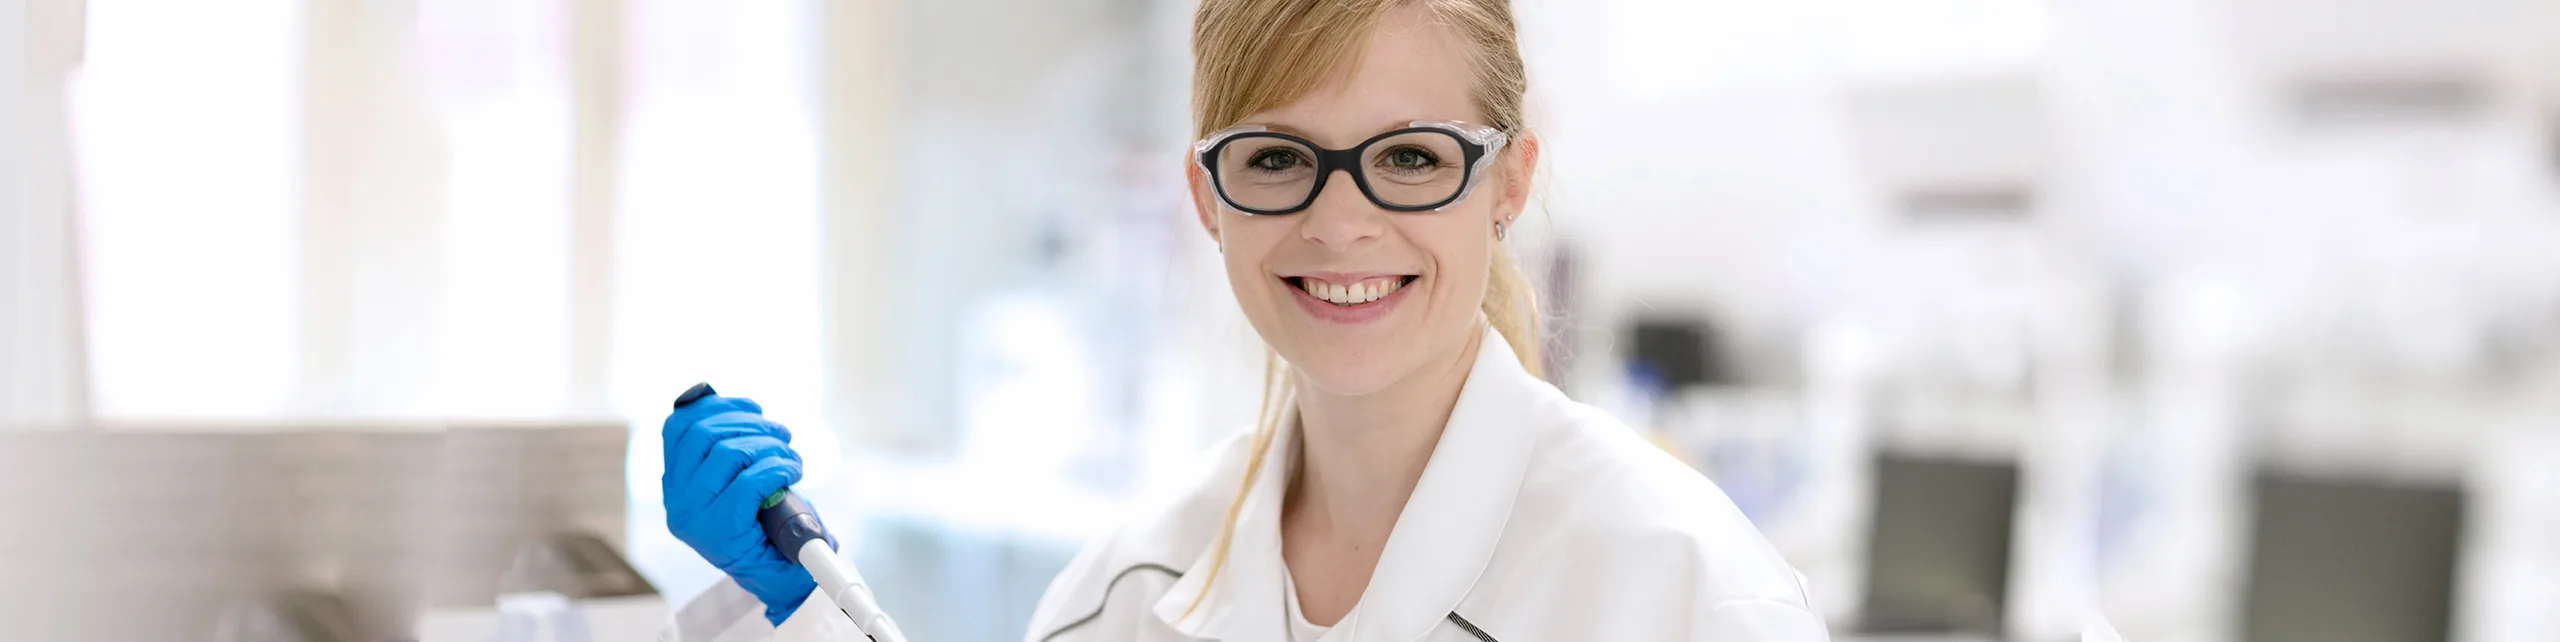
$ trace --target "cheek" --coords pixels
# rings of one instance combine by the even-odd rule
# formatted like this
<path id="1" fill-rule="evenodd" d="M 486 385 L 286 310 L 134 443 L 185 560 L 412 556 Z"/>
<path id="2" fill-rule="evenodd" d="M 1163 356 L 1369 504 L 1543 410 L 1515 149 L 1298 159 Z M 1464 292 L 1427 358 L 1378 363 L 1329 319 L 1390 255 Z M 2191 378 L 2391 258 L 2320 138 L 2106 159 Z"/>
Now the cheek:
<path id="1" fill-rule="evenodd" d="M 1267 291 L 1273 284 L 1265 268 L 1279 243 L 1290 232 L 1286 222 L 1226 213 L 1222 222 L 1221 261 L 1232 285 L 1239 296 Z M 1243 301 L 1248 307 L 1256 305 L 1255 301 Z"/>
<path id="2" fill-rule="evenodd" d="M 1470 318 L 1481 305 L 1488 278 L 1490 252 L 1496 251 L 1488 228 L 1479 231 L 1472 223 L 1478 219 L 1473 215 L 1452 212 L 1452 216 L 1408 231 L 1427 255 L 1434 267 L 1434 317 L 1455 317 Z"/>
<path id="3" fill-rule="evenodd" d="M 1439 290 L 1443 296 L 1436 306 L 1443 315 L 1454 317 L 1472 317 L 1482 305 L 1487 290 L 1489 270 L 1485 255 L 1480 251 L 1446 257 L 1442 265 Z"/>

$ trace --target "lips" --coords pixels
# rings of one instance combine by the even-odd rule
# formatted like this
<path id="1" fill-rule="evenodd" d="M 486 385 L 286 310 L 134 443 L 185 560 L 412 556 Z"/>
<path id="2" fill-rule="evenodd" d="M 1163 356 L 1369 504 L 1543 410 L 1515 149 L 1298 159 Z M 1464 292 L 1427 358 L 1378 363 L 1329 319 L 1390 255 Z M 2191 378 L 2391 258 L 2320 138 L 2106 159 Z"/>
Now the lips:
<path id="1" fill-rule="evenodd" d="M 1348 282 L 1340 282 L 1312 276 L 1286 277 L 1298 289 L 1320 300 L 1339 306 L 1352 306 L 1377 301 L 1393 294 L 1416 277 L 1408 275 L 1389 275 L 1355 279 Z"/>
<path id="2" fill-rule="evenodd" d="M 1325 273 L 1287 276 L 1280 277 L 1294 292 L 1292 297 L 1308 315 L 1322 321 L 1343 324 L 1361 324 L 1383 318 L 1397 306 L 1420 277 L 1412 274 L 1357 274 Z"/>

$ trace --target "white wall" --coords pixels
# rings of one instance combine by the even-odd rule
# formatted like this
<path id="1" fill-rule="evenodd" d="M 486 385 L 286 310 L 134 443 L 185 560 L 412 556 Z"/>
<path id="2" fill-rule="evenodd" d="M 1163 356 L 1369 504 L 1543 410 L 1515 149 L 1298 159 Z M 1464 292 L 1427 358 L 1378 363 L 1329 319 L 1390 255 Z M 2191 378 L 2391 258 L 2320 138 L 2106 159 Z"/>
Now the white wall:
<path id="1" fill-rule="evenodd" d="M 78 0 L 11 0 L 0 7 L 0 15 L 9 17 L 0 29 L 0 92 L 0 356 L 0 426 L 53 426 L 81 424 L 88 414 L 87 375 L 66 101 L 66 82 L 81 58 L 83 14 Z"/>

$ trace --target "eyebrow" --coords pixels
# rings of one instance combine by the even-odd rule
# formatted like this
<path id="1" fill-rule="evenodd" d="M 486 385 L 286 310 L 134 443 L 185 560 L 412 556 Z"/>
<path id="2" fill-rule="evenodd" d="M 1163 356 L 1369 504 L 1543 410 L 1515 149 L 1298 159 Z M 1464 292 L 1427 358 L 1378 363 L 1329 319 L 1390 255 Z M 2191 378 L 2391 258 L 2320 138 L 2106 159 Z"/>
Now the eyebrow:
<path id="1" fill-rule="evenodd" d="M 1248 122 L 1242 124 L 1261 126 L 1271 131 L 1288 134 L 1313 140 L 1314 136 L 1310 132 L 1287 124 L 1274 122 Z M 1375 135 L 1408 127 L 1411 122 L 1428 122 L 1448 119 L 1414 118 L 1403 118 L 1394 120 L 1382 127 L 1377 128 L 1362 135 L 1364 139 Z"/>

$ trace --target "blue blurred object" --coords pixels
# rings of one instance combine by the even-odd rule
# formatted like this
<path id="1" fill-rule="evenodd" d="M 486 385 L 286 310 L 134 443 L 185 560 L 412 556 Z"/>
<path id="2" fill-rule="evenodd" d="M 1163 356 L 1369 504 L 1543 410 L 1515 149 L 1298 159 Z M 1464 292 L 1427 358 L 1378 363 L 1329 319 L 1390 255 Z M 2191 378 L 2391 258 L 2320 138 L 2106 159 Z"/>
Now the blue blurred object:
<path id="1" fill-rule="evenodd" d="M 708 384 L 697 384 L 678 399 L 675 411 L 666 419 L 662 432 L 665 460 L 662 488 L 670 532 L 764 603 L 768 620 L 777 626 L 801 605 L 817 585 L 809 572 L 772 547 L 756 515 L 768 499 L 802 479 L 802 460 L 789 446 L 789 429 L 764 417 L 760 406 L 748 399 L 719 396 Z"/>

